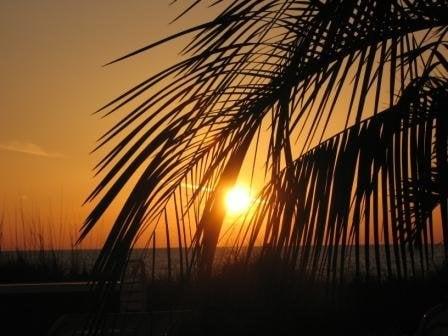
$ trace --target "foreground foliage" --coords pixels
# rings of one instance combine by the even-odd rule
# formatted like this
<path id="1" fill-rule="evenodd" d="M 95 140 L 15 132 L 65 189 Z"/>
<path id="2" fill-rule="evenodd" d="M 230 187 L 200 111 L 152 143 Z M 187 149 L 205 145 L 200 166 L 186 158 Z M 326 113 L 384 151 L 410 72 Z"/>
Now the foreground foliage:
<path id="1" fill-rule="evenodd" d="M 380 263 L 386 262 L 389 277 L 407 277 L 428 266 L 436 228 L 441 232 L 446 253 L 448 249 L 448 161 L 446 97 L 448 6 L 446 1 L 368 0 L 350 1 L 245 0 L 231 2 L 215 19 L 179 33 L 122 57 L 120 61 L 187 34 L 194 36 L 184 50 L 184 59 L 127 91 L 100 110 L 105 115 L 125 111 L 120 121 L 100 138 L 98 148 L 109 146 L 109 151 L 99 163 L 96 170 L 103 177 L 88 199 L 97 201 L 83 228 L 81 239 L 87 235 L 122 191 L 132 185 L 96 264 L 97 272 L 120 278 L 132 246 L 145 229 L 150 235 L 150 242 L 155 243 L 156 226 L 166 225 L 166 243 L 178 245 L 183 272 L 187 274 L 198 267 L 200 274 L 209 276 L 226 212 L 222 200 L 227 188 L 235 184 L 242 169 L 249 162 L 253 172 L 264 166 L 264 187 L 254 208 L 239 229 L 234 230 L 229 242 L 240 257 L 248 257 L 254 246 L 261 243 L 264 248 L 261 258 L 273 258 L 292 270 L 298 270 L 311 278 L 324 266 L 328 279 L 343 280 L 347 264 L 345 260 L 353 248 L 358 273 L 381 273 Z M 168 212 L 176 214 L 170 231 Z M 184 14 L 201 2 L 197 0 Z M 370 254 L 369 245 L 375 246 Z"/>

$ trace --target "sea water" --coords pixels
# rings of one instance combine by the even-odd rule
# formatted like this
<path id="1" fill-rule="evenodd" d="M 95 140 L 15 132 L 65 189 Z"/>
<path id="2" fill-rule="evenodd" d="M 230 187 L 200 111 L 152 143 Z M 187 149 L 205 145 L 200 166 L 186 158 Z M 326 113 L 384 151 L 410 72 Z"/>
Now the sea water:
<path id="1" fill-rule="evenodd" d="M 101 250 L 74 250 L 31 251 L 0 251 L 0 263 L 17 261 L 21 258 L 30 263 L 56 262 L 64 269 L 70 270 L 73 266 L 88 271 L 92 269 Z M 164 278 L 170 275 L 174 277 L 178 276 L 182 270 L 186 270 L 191 260 L 191 253 L 184 248 L 181 254 L 178 248 L 157 248 L 153 249 L 136 249 L 131 252 L 130 259 L 142 259 L 145 266 L 145 272 L 149 275 L 153 275 L 157 278 Z M 418 250 L 414 250 L 414 265 L 412 265 L 410 251 L 405 251 L 407 274 L 411 276 L 431 272 L 436 272 L 441 269 L 446 261 L 443 245 L 437 243 L 429 253 L 428 260 L 421 258 Z M 214 265 L 218 269 L 226 263 L 231 263 L 235 259 L 234 249 L 227 247 L 218 247 L 216 252 Z M 356 273 L 356 260 L 353 246 L 347 250 L 344 260 L 345 275 L 349 277 Z M 369 273 L 374 276 L 377 274 L 375 248 L 369 246 Z M 381 274 L 387 276 L 386 252 L 384 246 L 380 246 L 379 254 Z M 359 269 L 361 274 L 366 274 L 365 254 L 367 250 L 363 245 L 359 250 Z M 325 258 L 321 258 L 321 262 L 316 267 L 318 274 L 327 275 L 328 266 Z M 391 246 L 391 270 L 396 275 L 397 267 L 393 251 Z M 261 248 L 256 247 L 251 255 L 253 261 L 260 252 Z M 399 266 L 403 275 L 404 263 L 402 259 Z M 295 269 L 300 273 L 300 264 Z M 326 248 L 319 248 L 323 254 Z"/>

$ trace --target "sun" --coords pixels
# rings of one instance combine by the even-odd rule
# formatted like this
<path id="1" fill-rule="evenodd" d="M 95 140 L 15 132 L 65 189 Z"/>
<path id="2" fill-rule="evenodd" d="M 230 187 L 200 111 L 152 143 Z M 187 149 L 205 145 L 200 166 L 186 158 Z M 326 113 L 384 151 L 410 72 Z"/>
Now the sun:
<path id="1" fill-rule="evenodd" d="M 228 213 L 232 215 L 238 215 L 248 210 L 249 206 L 250 206 L 251 200 L 249 189 L 241 185 L 237 185 L 227 191 L 225 198 L 225 203 Z"/>

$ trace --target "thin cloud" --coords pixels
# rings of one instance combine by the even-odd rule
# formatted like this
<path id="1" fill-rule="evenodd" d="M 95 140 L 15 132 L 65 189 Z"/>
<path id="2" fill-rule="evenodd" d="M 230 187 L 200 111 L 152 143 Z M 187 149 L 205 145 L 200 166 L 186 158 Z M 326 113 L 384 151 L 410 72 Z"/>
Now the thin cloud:
<path id="1" fill-rule="evenodd" d="M 12 141 L 7 143 L 0 143 L 0 149 L 2 150 L 21 153 L 31 155 L 50 158 L 60 158 L 64 157 L 62 154 L 54 152 L 47 151 L 38 145 L 37 144 L 26 142 Z"/>

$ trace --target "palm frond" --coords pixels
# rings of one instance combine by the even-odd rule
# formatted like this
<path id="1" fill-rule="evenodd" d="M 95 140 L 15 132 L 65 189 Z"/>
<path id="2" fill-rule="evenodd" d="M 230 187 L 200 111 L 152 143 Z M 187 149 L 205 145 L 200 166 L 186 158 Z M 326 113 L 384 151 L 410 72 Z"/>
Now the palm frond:
<path id="1" fill-rule="evenodd" d="M 246 0 L 233 2 L 216 19 L 142 48 L 119 59 L 123 60 L 183 35 L 195 33 L 191 42 L 184 50 L 185 59 L 138 84 L 98 111 L 107 115 L 129 108 L 123 118 L 99 139 L 97 150 L 115 144 L 98 164 L 96 171 L 104 176 L 86 201 L 99 199 L 84 224 L 80 239 L 86 236 L 121 192 L 130 185 L 131 189 L 113 225 L 96 265 L 96 270 L 114 279 L 120 276 L 131 248 L 143 230 L 154 231 L 168 206 L 174 202 L 179 209 L 177 223 L 182 226 L 176 239 L 188 248 L 185 252 L 185 269 L 190 269 L 199 258 L 204 268 L 209 270 L 225 213 L 221 200 L 224 188 L 235 183 L 251 144 L 266 120 L 270 119 L 269 148 L 263 157 L 272 180 L 278 180 L 284 165 L 291 166 L 296 154 L 305 152 L 316 139 L 321 140 L 335 110 L 343 88 L 348 85 L 352 74 L 354 79 L 350 102 L 345 116 L 347 127 L 352 119 L 358 125 L 368 112 L 366 100 L 370 91 L 374 93 L 374 109 L 369 113 L 378 114 L 380 100 L 385 90 L 390 109 L 394 106 L 405 88 L 426 70 L 429 57 L 437 58 L 447 31 L 447 1 L 347 1 Z M 299 132 L 300 145 L 293 146 L 293 132 Z M 197 186 L 194 192 L 186 193 L 182 185 Z M 186 222 L 193 233 L 185 240 Z M 418 195 L 418 191 L 409 185 L 408 194 Z M 291 212 L 285 218 L 285 224 L 296 215 Z M 325 176 L 312 176 L 320 182 Z M 316 220 L 313 212 L 310 223 Z M 294 224 L 296 229 L 304 224 Z"/>
<path id="2" fill-rule="evenodd" d="M 448 247 L 446 203 L 448 199 L 446 180 L 447 176 L 447 115 L 448 81 L 438 78 L 420 78 L 408 86 L 395 106 L 355 125 L 323 142 L 300 157 L 269 182 L 260 195 L 266 205 L 257 208 L 247 224 L 251 229 L 247 243 L 252 249 L 260 235 L 264 242 L 262 255 L 276 254 L 291 270 L 313 277 L 322 272 L 334 280 L 338 278 L 343 279 L 353 251 L 356 274 L 370 276 L 373 268 L 379 276 L 405 277 L 411 274 L 415 276 L 417 267 L 428 268 L 431 255 L 428 249 L 432 247 L 433 212 L 439 206 L 442 220 L 439 224 L 443 229 L 446 254 Z"/>

